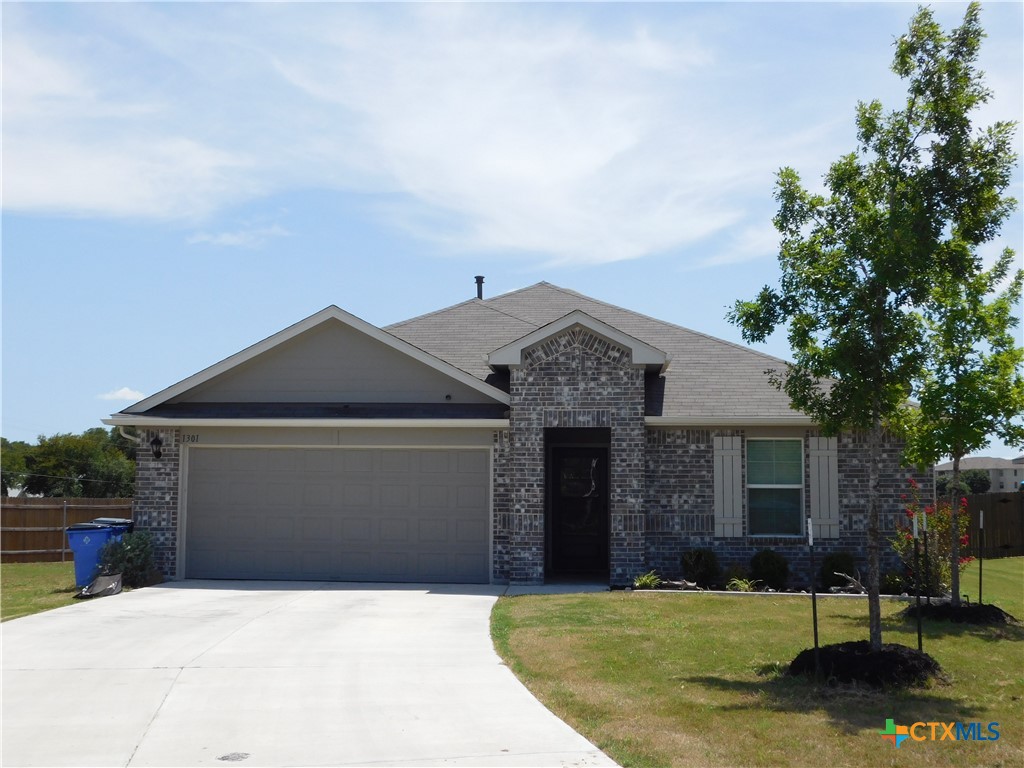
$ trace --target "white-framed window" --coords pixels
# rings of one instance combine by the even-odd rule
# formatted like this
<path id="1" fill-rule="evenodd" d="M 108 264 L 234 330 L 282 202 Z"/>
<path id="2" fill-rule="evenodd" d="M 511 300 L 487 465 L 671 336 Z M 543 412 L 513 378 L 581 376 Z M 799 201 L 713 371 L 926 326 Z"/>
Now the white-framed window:
<path id="1" fill-rule="evenodd" d="M 798 438 L 748 438 L 747 443 L 747 465 L 746 469 L 747 491 L 748 534 L 754 536 L 760 535 L 781 536 L 802 536 L 804 527 L 804 513 L 803 494 L 804 490 L 803 441 Z"/>

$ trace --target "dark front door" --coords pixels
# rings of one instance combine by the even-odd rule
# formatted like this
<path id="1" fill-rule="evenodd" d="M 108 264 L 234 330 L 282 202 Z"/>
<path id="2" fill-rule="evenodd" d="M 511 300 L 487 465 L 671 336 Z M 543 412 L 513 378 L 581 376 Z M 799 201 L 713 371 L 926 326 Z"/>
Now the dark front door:
<path id="1" fill-rule="evenodd" d="M 553 446 L 550 450 L 548 482 L 549 516 L 548 572 L 554 576 L 605 576 L 609 573 L 608 490 L 608 448 L 592 446 Z"/>

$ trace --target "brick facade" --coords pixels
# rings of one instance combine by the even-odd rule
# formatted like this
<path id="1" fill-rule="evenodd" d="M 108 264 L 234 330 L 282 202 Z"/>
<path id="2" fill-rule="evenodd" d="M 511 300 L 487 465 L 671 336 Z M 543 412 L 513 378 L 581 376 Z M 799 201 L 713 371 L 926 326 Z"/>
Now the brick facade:
<path id="1" fill-rule="evenodd" d="M 712 431 L 696 429 L 649 429 L 646 433 L 646 455 L 645 459 L 647 531 L 646 554 L 648 570 L 653 569 L 666 576 L 679 576 L 681 553 L 687 549 L 710 546 L 714 531 L 714 487 Z"/>
<path id="2" fill-rule="evenodd" d="M 645 370 L 633 364 L 629 351 L 578 325 L 523 351 L 523 365 L 511 366 L 509 428 L 492 433 L 492 580 L 497 583 L 542 584 L 546 576 L 546 466 L 549 430 L 601 428 L 609 451 L 609 580 L 612 585 L 629 585 L 636 575 L 652 569 L 669 578 L 681 576 L 681 556 L 688 550 L 707 547 L 715 551 L 724 569 L 748 567 L 751 555 L 763 548 L 775 549 L 789 559 L 793 586 L 806 586 L 811 574 L 804 538 L 746 536 L 746 479 L 740 481 L 743 499 L 726 531 L 744 534 L 716 536 L 715 441 L 733 437 L 738 447 L 751 436 L 765 436 L 765 430 L 645 427 Z M 154 534 L 158 567 L 169 579 L 184 576 L 177 571 L 181 462 L 180 432 L 176 429 L 148 430 L 139 448 L 133 514 L 139 528 Z M 816 538 L 817 558 L 836 551 L 854 552 L 866 576 L 866 529 L 869 459 L 866 436 L 843 434 L 835 443 L 838 486 L 838 527 L 838 538 Z M 910 477 L 928 494 L 932 476 L 899 468 L 900 444 L 890 439 L 882 449 L 882 537 L 889 538 L 901 516 Z M 803 437 L 805 462 L 805 512 L 810 513 L 810 446 L 820 435 L 814 428 L 786 434 Z M 882 546 L 882 572 L 899 567 L 895 554 L 885 541 Z M 149 442 L 158 433 L 163 441 L 161 458 L 154 458 Z M 745 478 L 745 449 L 735 470 Z"/>
<path id="3" fill-rule="evenodd" d="M 523 365 L 511 369 L 510 448 L 507 467 L 496 467 L 496 476 L 512 478 L 508 515 L 495 511 L 504 521 L 496 529 L 496 540 L 508 541 L 508 552 L 499 560 L 496 552 L 495 577 L 506 577 L 512 583 L 543 583 L 545 572 L 545 430 L 553 428 L 605 428 L 610 430 L 610 578 L 613 583 L 629 583 L 645 566 L 644 463 L 644 369 L 633 366 L 628 351 L 577 325 L 523 352 Z"/>
<path id="4" fill-rule="evenodd" d="M 492 552 L 495 583 L 543 583 L 545 576 L 545 428 L 603 427 L 610 429 L 610 584 L 629 584 L 637 574 L 653 569 L 672 579 L 681 575 L 681 555 L 688 550 L 707 547 L 715 551 L 723 568 L 748 568 L 750 557 L 758 550 L 771 547 L 789 559 L 792 585 L 805 586 L 810 578 L 809 555 L 803 539 L 759 537 L 714 537 L 714 435 L 745 435 L 745 431 L 643 427 L 643 372 L 624 361 L 615 348 L 595 352 L 583 334 L 572 331 L 544 344 L 548 356 L 531 351 L 530 364 L 512 372 L 513 409 L 510 429 L 493 433 Z M 158 432 L 148 431 L 139 447 L 133 515 L 139 529 L 154 535 L 157 565 L 167 578 L 177 578 L 180 446 L 178 430 L 161 430 L 162 456 L 155 460 L 149 442 Z M 854 552 L 866 577 L 866 530 L 869 454 L 865 436 L 844 434 L 838 440 L 840 523 L 839 539 L 816 539 L 817 561 L 832 551 Z M 932 476 L 899 467 L 900 444 L 891 440 L 882 448 L 881 529 L 886 540 L 901 517 L 911 477 L 929 494 Z M 882 542 L 882 573 L 900 567 L 894 551 Z M 819 434 L 809 429 L 804 438 Z"/>
<path id="5" fill-rule="evenodd" d="M 153 536 L 156 565 L 167 578 L 177 578 L 177 557 L 179 517 L 180 456 L 180 430 L 147 430 L 137 450 L 135 489 L 133 503 L 133 518 L 138 529 L 147 531 Z M 150 442 L 158 434 L 163 443 L 159 460 L 154 457 Z"/>
<path id="6" fill-rule="evenodd" d="M 724 570 L 748 567 L 751 555 L 764 548 L 774 549 L 789 560 L 792 586 L 808 586 L 811 574 L 808 549 L 803 538 L 748 536 L 714 537 L 714 478 L 712 437 L 722 434 L 746 435 L 744 430 L 648 429 L 647 434 L 646 481 L 647 542 L 646 547 L 647 567 L 673 579 L 681 574 L 681 555 L 690 549 L 709 548 L 715 552 Z M 841 551 L 853 552 L 866 579 L 867 514 L 869 453 L 866 436 L 845 434 L 838 439 L 840 526 L 839 538 L 816 538 L 815 545 L 817 565 L 829 553 Z M 880 528 L 884 539 L 889 539 L 902 516 L 911 477 L 928 493 L 932 480 L 930 474 L 899 467 L 901 445 L 891 438 L 882 448 L 881 503 Z M 891 547 L 883 540 L 881 572 L 899 569 L 899 561 Z M 815 429 L 804 432 L 805 470 L 805 512 L 810 513 L 807 489 L 809 483 L 808 438 L 819 435 Z"/>
<path id="7" fill-rule="evenodd" d="M 510 579 L 509 571 L 511 559 L 510 546 L 510 533 L 512 529 L 511 502 L 512 497 L 511 454 L 510 434 L 506 429 L 494 432 L 492 458 L 493 462 L 492 469 L 493 476 L 492 487 L 492 579 L 498 583 L 508 583 Z"/>

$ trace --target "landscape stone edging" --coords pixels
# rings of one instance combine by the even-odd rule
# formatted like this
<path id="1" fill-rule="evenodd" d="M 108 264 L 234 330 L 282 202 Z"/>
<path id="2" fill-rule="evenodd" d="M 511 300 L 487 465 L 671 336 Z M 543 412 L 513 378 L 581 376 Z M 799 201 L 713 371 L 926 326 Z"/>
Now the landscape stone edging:
<path id="1" fill-rule="evenodd" d="M 626 588 L 620 591 L 642 593 L 646 592 L 688 594 L 705 594 L 744 597 L 811 597 L 811 592 L 748 592 L 740 591 L 683 589 L 640 589 Z M 868 594 L 838 593 L 818 592 L 817 598 L 867 598 Z M 880 599 L 906 602 L 915 601 L 915 595 L 880 595 Z M 933 602 L 939 602 L 941 598 L 933 598 Z M 922 595 L 922 603 L 926 600 Z"/>

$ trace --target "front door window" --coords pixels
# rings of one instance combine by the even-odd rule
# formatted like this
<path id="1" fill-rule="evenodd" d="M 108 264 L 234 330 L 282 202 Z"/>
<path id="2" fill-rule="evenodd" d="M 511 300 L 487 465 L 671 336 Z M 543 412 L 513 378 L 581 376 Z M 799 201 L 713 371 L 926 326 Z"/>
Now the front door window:
<path id="1" fill-rule="evenodd" d="M 607 449 L 600 447 L 565 447 L 557 446 L 552 448 L 549 503 L 550 525 L 549 570 L 555 575 L 604 575 L 608 573 L 608 544 Z"/>

